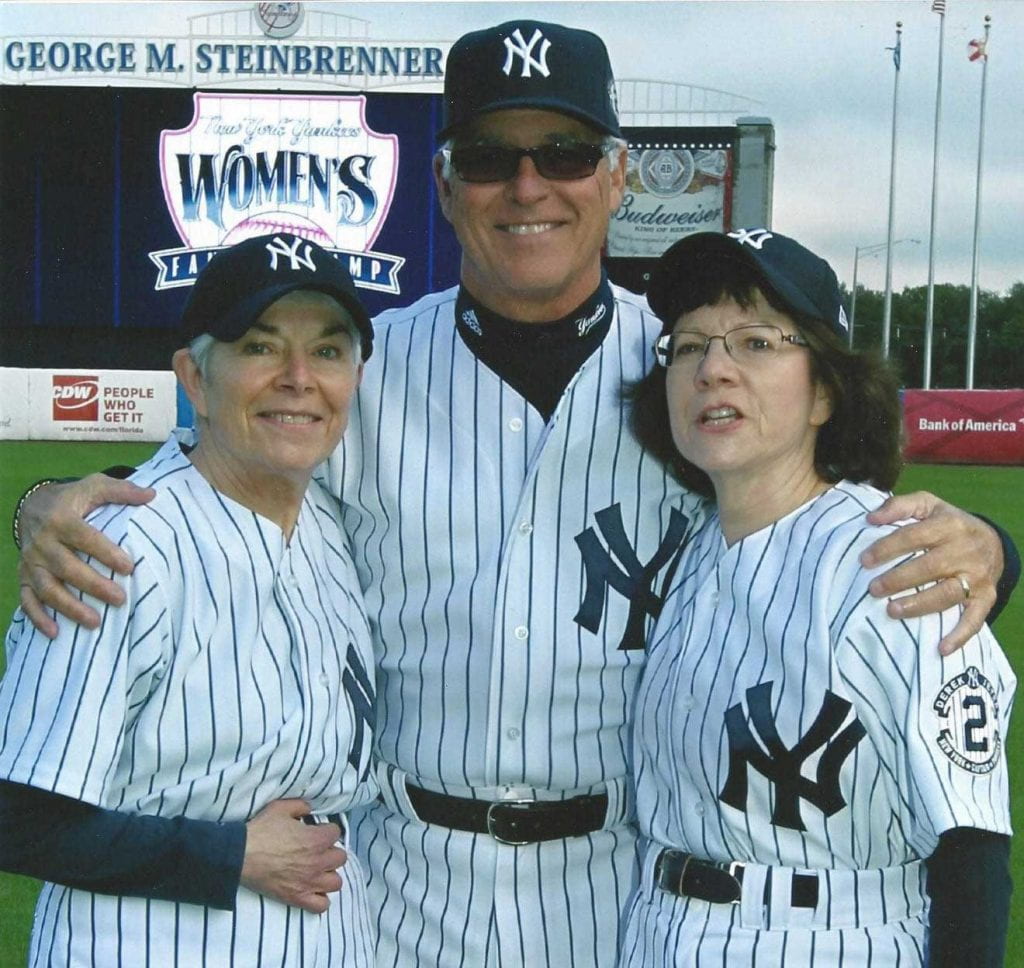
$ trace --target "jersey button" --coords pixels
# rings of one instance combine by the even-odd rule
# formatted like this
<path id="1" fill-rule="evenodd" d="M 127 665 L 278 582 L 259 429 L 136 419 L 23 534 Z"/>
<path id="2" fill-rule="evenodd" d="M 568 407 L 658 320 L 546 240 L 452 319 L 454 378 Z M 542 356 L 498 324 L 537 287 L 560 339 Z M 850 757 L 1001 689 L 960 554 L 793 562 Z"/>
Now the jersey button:
<path id="1" fill-rule="evenodd" d="M 329 685 L 330 679 L 328 675 L 323 671 L 319 676 L 319 681 L 321 685 L 325 687 Z"/>
<path id="2" fill-rule="evenodd" d="M 514 634 L 517 639 L 522 640 L 528 639 L 529 631 L 527 627 L 521 624 L 514 629 Z"/>
<path id="3" fill-rule="evenodd" d="M 703 816 L 705 813 L 705 808 L 703 802 L 699 802 L 695 805 L 694 812 L 699 816 Z"/>
<path id="4" fill-rule="evenodd" d="M 515 740 L 519 738 L 520 734 L 519 728 L 515 727 L 509 727 L 506 732 L 507 738 L 511 740 Z"/>
<path id="5" fill-rule="evenodd" d="M 532 533 L 533 529 L 533 525 L 528 521 L 522 521 L 519 525 L 518 529 L 520 533 L 524 535 L 528 535 Z"/>
<path id="6" fill-rule="evenodd" d="M 523 428 L 523 422 L 521 418 L 516 417 L 509 419 L 508 426 L 512 432 L 520 432 Z"/>
<path id="7" fill-rule="evenodd" d="M 680 708 L 686 711 L 690 711 L 694 708 L 695 702 L 694 697 L 691 695 L 682 696 L 679 702 Z"/>

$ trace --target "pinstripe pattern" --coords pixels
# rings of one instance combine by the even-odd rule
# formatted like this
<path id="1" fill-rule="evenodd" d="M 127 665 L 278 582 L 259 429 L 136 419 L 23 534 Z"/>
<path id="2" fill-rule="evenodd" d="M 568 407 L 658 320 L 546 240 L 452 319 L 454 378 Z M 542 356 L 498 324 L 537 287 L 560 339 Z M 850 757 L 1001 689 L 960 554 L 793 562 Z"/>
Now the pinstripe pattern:
<path id="1" fill-rule="evenodd" d="M 959 610 L 898 622 L 886 617 L 885 604 L 866 593 L 872 575 L 860 568 L 858 554 L 888 529 L 868 526 L 863 515 L 886 497 L 868 486 L 844 482 L 777 522 L 727 549 L 714 516 L 690 542 L 649 648 L 650 658 L 638 696 L 635 742 L 638 819 L 647 847 L 648 876 L 661 846 L 678 846 L 708 859 L 821 871 L 822 896 L 815 911 L 788 907 L 788 882 L 771 887 L 771 902 L 761 910 L 759 884 L 744 878 L 744 905 L 717 905 L 675 898 L 653 886 L 649 875 L 631 905 L 623 952 L 623 966 L 726 964 L 901 966 L 922 964 L 926 930 L 921 859 L 933 853 L 942 832 L 958 825 L 1010 833 L 1005 759 L 997 753 L 992 770 L 983 774 L 955 765 L 938 744 L 943 725 L 932 707 L 943 686 L 973 666 L 992 682 L 999 712 L 972 736 L 994 750 L 1006 732 L 1016 679 L 987 627 L 956 655 L 942 659 L 935 645 L 955 623 Z M 844 803 L 831 816 L 802 797 L 798 800 L 803 831 L 769 821 L 780 795 L 779 786 L 748 764 L 741 765 L 747 782 L 745 811 L 721 801 L 731 762 L 725 710 L 738 704 L 750 718 L 751 688 L 771 681 L 771 712 L 783 745 L 791 750 L 822 710 L 826 689 L 853 705 L 841 726 L 858 719 L 867 732 L 840 767 L 839 786 Z M 802 763 L 801 775 L 818 782 L 823 755 L 813 754 Z M 746 910 L 747 893 L 755 896 L 758 910 Z"/>
<path id="2" fill-rule="evenodd" d="M 642 456 L 627 428 L 619 395 L 623 381 L 637 379 L 654 363 L 650 347 L 661 326 L 636 297 L 617 290 L 617 313 L 603 344 L 582 366 L 548 424 L 522 397 L 473 356 L 457 334 L 453 320 L 455 289 L 377 319 L 374 363 L 360 388 L 342 455 L 329 462 L 329 490 L 345 494 L 344 518 L 365 593 L 378 657 L 377 751 L 381 759 L 428 788 L 484 798 L 514 795 L 561 798 L 567 791 L 601 790 L 608 780 L 622 784 L 627 772 L 629 715 L 644 652 L 619 650 L 631 603 L 607 589 L 596 634 L 576 623 L 587 578 L 576 537 L 595 524 L 595 512 L 618 505 L 624 533 L 642 563 L 651 560 L 682 494 L 656 463 Z M 413 821 L 386 806 L 374 806 L 354 832 L 370 872 L 371 902 L 381 906 L 378 965 L 530 965 L 593 966 L 614 964 L 621 907 L 636 879 L 634 836 L 624 824 L 588 837 L 520 849 Z M 686 498 L 686 513 L 692 517 L 697 502 Z"/>
<path id="3" fill-rule="evenodd" d="M 304 796 L 320 814 L 342 812 L 373 797 L 376 785 L 359 781 L 368 766 L 371 743 L 363 712 L 372 660 L 368 626 L 333 499 L 312 484 L 288 546 L 279 528 L 219 494 L 198 474 L 172 439 L 134 477 L 137 483 L 155 485 L 159 496 L 143 508 L 101 508 L 91 520 L 128 551 L 137 565 L 130 579 L 119 579 L 128 597 L 125 608 L 100 608 L 103 623 L 95 633 L 63 622 L 57 642 L 47 645 L 19 615 L 7 635 L 8 669 L 0 690 L 0 776 L 109 808 L 154 815 L 225 821 L 246 820 L 272 799 Z M 32 945 L 31 964 L 114 965 L 367 965 L 370 947 L 364 873 L 351 857 L 340 896 L 323 919 L 240 889 L 234 913 L 46 886 L 38 902 Z M 357 669 L 364 686 L 357 694 L 345 688 L 343 677 Z"/>

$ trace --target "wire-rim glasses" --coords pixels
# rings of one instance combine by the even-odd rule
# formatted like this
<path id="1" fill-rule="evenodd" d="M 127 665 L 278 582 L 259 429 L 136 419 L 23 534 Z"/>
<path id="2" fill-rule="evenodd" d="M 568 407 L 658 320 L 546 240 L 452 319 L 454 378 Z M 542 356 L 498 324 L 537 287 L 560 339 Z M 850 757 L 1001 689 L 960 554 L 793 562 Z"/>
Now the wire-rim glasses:
<path id="1" fill-rule="evenodd" d="M 805 347 L 809 345 L 806 339 L 798 334 L 787 334 L 777 327 L 769 324 L 750 324 L 731 329 L 723 334 L 710 336 L 696 331 L 680 330 L 661 336 L 654 345 L 654 350 L 659 363 L 665 367 L 680 366 L 696 369 L 706 356 L 713 340 L 721 339 L 727 352 L 738 365 L 745 367 L 755 367 L 768 364 L 777 359 L 787 345 Z"/>

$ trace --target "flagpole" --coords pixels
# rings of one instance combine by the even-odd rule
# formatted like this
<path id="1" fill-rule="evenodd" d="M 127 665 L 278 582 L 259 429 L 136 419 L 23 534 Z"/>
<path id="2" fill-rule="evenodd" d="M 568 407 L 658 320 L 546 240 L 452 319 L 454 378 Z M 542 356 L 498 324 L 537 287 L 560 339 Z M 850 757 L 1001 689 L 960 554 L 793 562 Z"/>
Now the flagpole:
<path id="1" fill-rule="evenodd" d="M 896 43 L 893 52 L 895 71 L 892 118 L 890 178 L 888 213 L 887 248 L 882 343 L 883 356 L 888 359 L 890 344 L 892 287 L 895 175 L 897 139 L 897 107 L 901 52 L 901 34 L 902 22 L 897 22 Z"/>
<path id="2" fill-rule="evenodd" d="M 982 170 L 986 86 L 988 58 L 987 47 L 991 21 L 991 17 L 986 14 L 984 24 L 984 36 L 982 45 L 983 57 L 980 107 L 978 153 L 976 180 L 976 196 L 972 259 L 972 271 L 968 333 L 966 389 L 973 389 L 976 342 L 978 295 L 978 266 Z"/>
<path id="3" fill-rule="evenodd" d="M 932 187 L 929 238 L 927 291 L 924 342 L 924 358 L 923 389 L 929 389 L 931 384 L 933 345 L 934 295 L 934 262 L 938 185 L 939 141 L 943 63 L 945 8 L 945 2 L 933 2 L 932 9 L 940 15 L 934 137 Z"/>

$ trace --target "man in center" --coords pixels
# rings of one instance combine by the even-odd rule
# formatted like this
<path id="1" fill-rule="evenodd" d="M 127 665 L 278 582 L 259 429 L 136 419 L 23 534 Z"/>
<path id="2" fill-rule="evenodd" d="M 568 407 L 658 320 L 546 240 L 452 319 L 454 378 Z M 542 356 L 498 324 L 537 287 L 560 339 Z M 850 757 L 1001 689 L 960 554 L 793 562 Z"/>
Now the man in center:
<path id="1" fill-rule="evenodd" d="M 370 871 L 371 904 L 380 902 L 379 965 L 612 965 L 623 902 L 634 882 L 636 860 L 626 779 L 627 724 L 643 653 L 646 620 L 657 602 L 654 576 L 678 548 L 691 500 L 633 441 L 621 411 L 620 386 L 647 371 L 659 325 L 640 298 L 613 289 L 601 271 L 600 253 L 610 217 L 622 200 L 626 154 L 611 99 L 612 77 L 603 43 L 593 34 L 552 25 L 523 22 L 469 34 L 455 44 L 447 62 L 445 116 L 434 172 L 440 203 L 462 246 L 461 286 L 378 318 L 381 366 L 359 399 L 342 461 L 332 460 L 330 488 L 345 497 L 345 526 L 360 560 L 377 647 L 381 702 L 377 744 L 385 802 L 369 810 L 355 834 Z"/>

